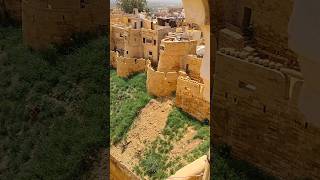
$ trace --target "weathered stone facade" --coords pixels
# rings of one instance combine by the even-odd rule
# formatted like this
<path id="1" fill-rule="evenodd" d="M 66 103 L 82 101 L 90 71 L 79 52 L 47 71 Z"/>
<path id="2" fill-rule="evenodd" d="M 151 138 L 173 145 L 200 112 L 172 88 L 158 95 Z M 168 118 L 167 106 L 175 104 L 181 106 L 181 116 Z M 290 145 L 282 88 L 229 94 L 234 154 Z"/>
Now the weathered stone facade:
<path id="1" fill-rule="evenodd" d="M 246 54 L 240 57 L 238 52 L 231 49 L 224 49 L 217 53 L 215 75 L 213 107 L 214 118 L 214 136 L 213 140 L 217 143 L 224 142 L 231 146 L 233 154 L 236 157 L 247 161 L 270 173 L 283 179 L 290 179 L 308 177 L 315 179 L 320 179 L 320 157 L 319 153 L 320 147 L 320 129 L 311 123 L 304 120 L 297 107 L 298 98 L 303 81 L 300 73 L 296 71 L 284 68 L 279 64 L 263 59 Z"/>
<path id="2" fill-rule="evenodd" d="M 160 55 L 158 67 L 157 71 L 167 72 L 174 71 L 178 71 L 182 69 L 183 67 L 183 62 L 188 54 L 196 54 L 196 49 L 197 41 L 193 40 L 183 40 L 179 41 L 174 38 L 166 38 L 161 41 L 162 50 L 161 48 L 160 53 Z"/>
<path id="3" fill-rule="evenodd" d="M 210 120 L 210 103 L 205 100 L 203 95 L 204 85 L 203 83 L 198 83 L 200 82 L 191 79 L 184 73 L 180 73 L 180 75 L 178 79 L 177 80 L 177 87 L 176 94 L 175 105 L 191 115 L 197 119 L 201 121 L 206 120 Z"/>
<path id="4" fill-rule="evenodd" d="M 110 27 L 110 50 L 117 51 L 121 54 L 124 55 L 125 43 L 124 35 L 125 33 L 125 27 L 120 25 L 113 25 L 111 26 Z"/>
<path id="5" fill-rule="evenodd" d="M 188 55 L 185 60 L 184 63 L 184 69 L 186 73 L 190 78 L 199 82 L 202 82 L 202 78 L 200 76 L 200 70 L 203 59 L 198 57 L 195 55 Z"/>
<path id="6" fill-rule="evenodd" d="M 147 66 L 147 83 L 146 81 L 148 93 L 155 96 L 161 97 L 170 96 L 174 94 L 176 90 L 177 86 L 177 84 L 178 72 L 163 72 L 157 71 L 153 69 L 150 62 L 149 63 Z"/>
<path id="7" fill-rule="evenodd" d="M 140 58 L 141 59 L 131 58 L 121 57 L 121 56 L 117 58 L 117 75 L 121 77 L 127 77 L 133 74 L 140 72 L 144 72 L 146 68 L 146 66 L 147 60 Z"/>
<path id="8" fill-rule="evenodd" d="M 67 43 L 71 41 L 71 34 L 79 32 L 83 32 L 102 33 L 107 31 L 106 27 L 107 25 L 107 1 L 103 0 L 85 1 L 71 0 L 67 1 L 63 0 L 48 1 L 36 0 L 24 0 L 22 3 L 22 18 L 23 36 L 25 44 L 35 49 L 46 49 L 50 43 Z"/>
<path id="9" fill-rule="evenodd" d="M 21 4 L 21 0 L 0 0 L 0 24 L 6 22 L 4 21 L 12 20 L 20 24 L 21 22 L 22 15 Z"/>
<path id="10" fill-rule="evenodd" d="M 169 27 L 164 27 L 158 26 L 157 25 L 155 29 L 151 29 L 151 25 L 147 25 L 150 23 L 145 20 L 143 24 L 144 28 L 141 29 L 142 37 L 143 52 L 143 56 L 145 59 L 149 59 L 152 60 L 152 64 L 158 64 L 159 56 L 159 51 L 161 40 L 165 38 L 168 34 L 170 32 L 174 31 L 174 29 Z"/>

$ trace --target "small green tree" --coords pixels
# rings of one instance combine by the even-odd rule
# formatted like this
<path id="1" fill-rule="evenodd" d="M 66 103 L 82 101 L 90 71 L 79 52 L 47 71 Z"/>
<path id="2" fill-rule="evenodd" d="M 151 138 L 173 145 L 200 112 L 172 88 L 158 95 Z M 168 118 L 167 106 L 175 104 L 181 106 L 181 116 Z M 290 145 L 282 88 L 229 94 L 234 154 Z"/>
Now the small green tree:
<path id="1" fill-rule="evenodd" d="M 136 8 L 140 11 L 139 12 L 146 10 L 147 10 L 147 1 L 145 0 L 117 0 L 117 6 L 121 8 L 124 12 L 129 13 L 133 13 L 133 9 Z"/>

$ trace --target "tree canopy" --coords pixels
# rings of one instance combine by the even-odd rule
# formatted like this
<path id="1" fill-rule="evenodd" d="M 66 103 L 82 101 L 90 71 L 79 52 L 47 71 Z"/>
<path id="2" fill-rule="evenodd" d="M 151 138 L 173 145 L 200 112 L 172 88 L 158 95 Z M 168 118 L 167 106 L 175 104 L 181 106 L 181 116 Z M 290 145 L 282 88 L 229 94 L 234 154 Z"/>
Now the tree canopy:
<path id="1" fill-rule="evenodd" d="M 133 9 L 137 7 L 140 12 L 146 10 L 147 10 L 147 1 L 145 0 L 117 0 L 117 6 L 121 8 L 124 12 L 129 13 L 133 13 Z"/>

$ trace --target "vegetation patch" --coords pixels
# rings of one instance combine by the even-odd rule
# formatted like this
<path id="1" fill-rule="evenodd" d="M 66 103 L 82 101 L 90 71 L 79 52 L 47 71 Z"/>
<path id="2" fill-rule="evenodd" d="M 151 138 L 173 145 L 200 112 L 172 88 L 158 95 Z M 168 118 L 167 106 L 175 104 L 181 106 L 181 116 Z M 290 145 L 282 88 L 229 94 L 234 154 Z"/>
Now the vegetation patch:
<path id="1" fill-rule="evenodd" d="M 130 127 L 142 108 L 150 101 L 150 97 L 146 91 L 146 75 L 143 73 L 138 74 L 130 77 L 130 79 L 125 79 L 118 77 L 115 70 L 111 70 L 110 83 L 110 96 L 111 100 L 110 109 L 110 135 L 112 143 L 117 143 L 124 138 Z"/>
<path id="2" fill-rule="evenodd" d="M 21 29 L 17 28 L 8 27 L 0 29 L 0 45 L 8 56 L 1 59 L 0 69 L 0 179 L 73 179 L 77 179 L 90 168 L 91 162 L 98 150 L 106 146 L 107 127 L 106 118 L 108 98 L 106 90 L 106 84 L 105 49 L 107 38 L 103 37 L 91 40 L 81 46 L 76 48 L 69 54 L 61 54 L 53 46 L 46 52 L 39 52 L 33 51 L 23 45 Z"/>
<path id="3" fill-rule="evenodd" d="M 182 111 L 176 108 L 174 108 L 170 114 L 165 128 L 160 136 L 147 147 L 146 151 L 143 156 L 138 165 L 134 167 L 135 172 L 142 177 L 147 177 L 151 179 L 164 179 L 169 176 L 173 174 L 178 170 L 189 163 L 190 163 L 208 152 L 210 145 L 209 141 L 210 137 L 210 131 L 209 126 L 202 124 Z M 189 127 L 194 128 L 198 133 L 192 138 L 204 140 L 201 144 L 190 152 L 184 156 L 179 156 L 173 159 L 168 155 L 173 148 L 174 144 L 182 138 L 186 132 Z"/>

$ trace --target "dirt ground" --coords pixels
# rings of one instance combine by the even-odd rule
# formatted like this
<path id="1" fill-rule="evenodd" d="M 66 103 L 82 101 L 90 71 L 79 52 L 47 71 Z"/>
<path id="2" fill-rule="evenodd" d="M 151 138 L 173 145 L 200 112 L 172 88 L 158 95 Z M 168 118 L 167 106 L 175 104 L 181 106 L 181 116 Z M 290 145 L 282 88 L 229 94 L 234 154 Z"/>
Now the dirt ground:
<path id="1" fill-rule="evenodd" d="M 198 139 L 193 139 L 193 138 L 197 133 L 198 132 L 191 127 L 188 127 L 187 131 L 186 132 L 182 138 L 174 144 L 173 149 L 169 152 L 169 156 L 172 158 L 175 158 L 179 156 L 184 156 L 184 155 L 189 153 L 203 142 L 202 140 Z"/>
<path id="2" fill-rule="evenodd" d="M 165 128 L 168 116 L 173 106 L 173 100 L 169 98 L 152 99 L 140 112 L 133 125 L 129 131 L 126 138 L 115 146 L 111 146 L 110 153 L 118 160 L 130 170 L 133 171 L 133 168 L 139 161 L 147 144 L 155 140 L 161 133 L 164 128 Z"/>

